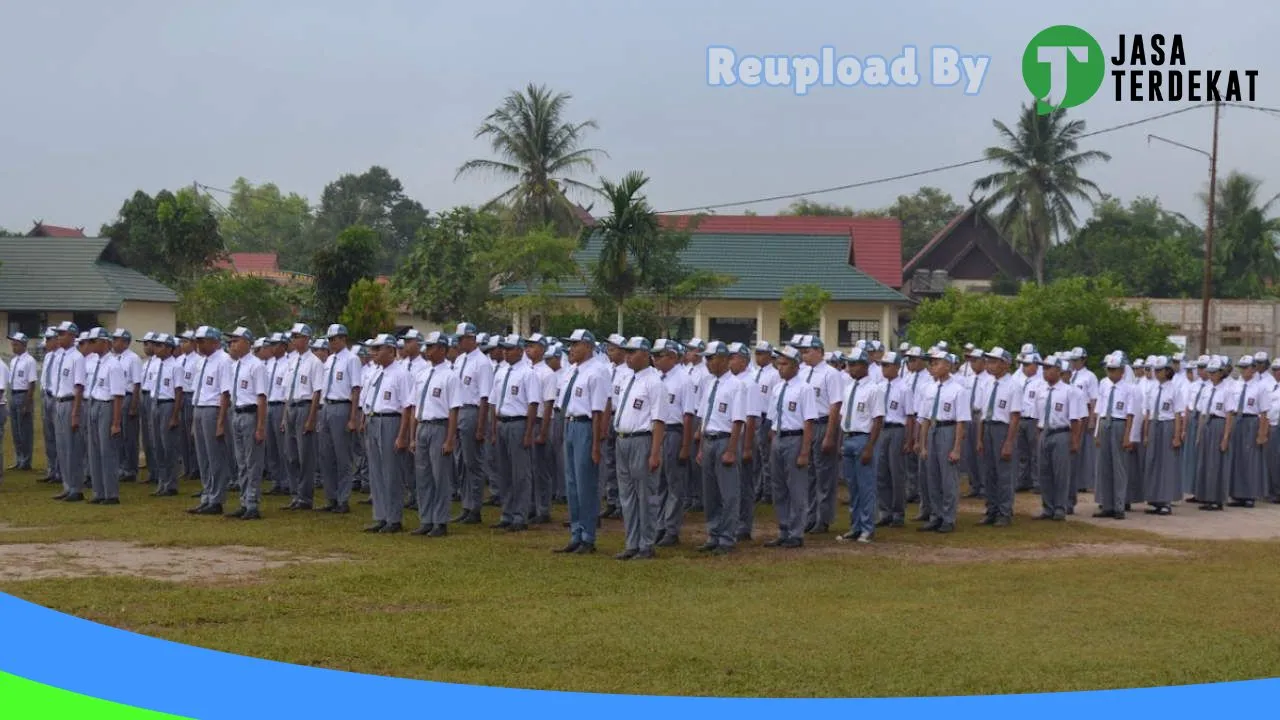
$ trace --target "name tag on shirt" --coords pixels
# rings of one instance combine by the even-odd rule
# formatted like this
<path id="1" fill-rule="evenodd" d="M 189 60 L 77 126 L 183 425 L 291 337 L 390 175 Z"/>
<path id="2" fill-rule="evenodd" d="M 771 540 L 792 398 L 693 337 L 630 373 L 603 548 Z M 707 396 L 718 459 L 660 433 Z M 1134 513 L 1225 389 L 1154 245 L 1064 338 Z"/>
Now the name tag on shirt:
<path id="1" fill-rule="evenodd" d="M 383 397 L 384 401 L 390 401 L 391 399 L 391 395 L 390 391 L 384 391 L 383 393 Z"/>
<path id="2" fill-rule="evenodd" d="M 947 403 L 943 403 L 943 411 L 946 412 L 950 412 L 952 408 L 952 404 L 948 402 Z"/>
<path id="3" fill-rule="evenodd" d="M 856 411 L 859 412 L 863 412 L 865 409 L 865 402 L 859 402 L 856 407 Z"/>
<path id="4" fill-rule="evenodd" d="M 1036 396 L 1036 392 L 1034 390 L 1030 390 L 1029 393 L 1029 397 L 1034 400 Z"/>
<path id="5" fill-rule="evenodd" d="M 305 373 L 300 376 L 301 383 L 306 384 L 308 381 L 308 377 Z"/>
<path id="6" fill-rule="evenodd" d="M 511 396 L 516 397 L 519 395 L 519 385 L 511 385 L 510 392 Z"/>
<path id="7" fill-rule="evenodd" d="M 167 379 L 163 379 L 162 383 L 165 388 L 169 387 L 171 382 L 170 380 L 166 378 Z"/>
<path id="8" fill-rule="evenodd" d="M 788 402 L 787 407 L 788 411 L 792 412 L 796 411 L 797 407 L 797 403 L 794 401 L 790 401 L 792 402 Z"/>
<path id="9" fill-rule="evenodd" d="M 644 399 L 635 399 L 633 402 L 633 409 L 638 410 L 642 410 L 644 403 Z"/>
<path id="10" fill-rule="evenodd" d="M 1167 411 L 1171 409 L 1171 402 L 1166 401 L 1162 403 L 1162 410 L 1163 410 Z"/>
<path id="11" fill-rule="evenodd" d="M 1007 405 L 1007 401 L 1005 400 L 999 400 L 997 404 L 1000 409 L 1005 409 Z"/>
<path id="12" fill-rule="evenodd" d="M 282 377 L 278 377 L 274 380 L 276 385 L 281 385 L 282 387 L 283 381 L 283 377 L 281 376 Z"/>
<path id="13" fill-rule="evenodd" d="M 894 410 L 898 409 L 899 403 L 896 401 L 891 401 L 889 404 L 889 409 Z"/>
<path id="14" fill-rule="evenodd" d="M 243 379 L 240 383 L 240 388 L 243 389 L 248 389 L 248 381 Z"/>
<path id="15" fill-rule="evenodd" d="M 437 387 L 432 389 L 431 397 L 436 398 L 441 397 L 441 388 Z"/>
<path id="16" fill-rule="evenodd" d="M 717 412 L 723 413 L 727 413 L 727 403 L 722 402 L 717 404 Z"/>
<path id="17" fill-rule="evenodd" d="M 64 369 L 62 373 L 64 377 L 69 377 L 70 375 L 70 369 L 69 368 L 65 369 Z"/>
<path id="18" fill-rule="evenodd" d="M 336 373 L 336 380 L 342 381 L 343 377 L 343 372 L 340 371 Z"/>
<path id="19" fill-rule="evenodd" d="M 1063 404 L 1061 403 L 1055 403 L 1054 408 L 1054 410 L 1059 412 L 1063 410 Z"/>
<path id="20" fill-rule="evenodd" d="M 675 395 L 673 394 L 668 394 L 668 403 L 670 404 L 674 404 L 675 399 Z"/>
<path id="21" fill-rule="evenodd" d="M 469 386 L 471 384 L 472 378 L 471 376 L 465 376 L 463 379 L 463 385 Z"/>
<path id="22" fill-rule="evenodd" d="M 821 388 L 815 387 L 814 389 L 815 393 L 815 397 L 820 398 L 821 394 Z"/>
<path id="23" fill-rule="evenodd" d="M 1248 398 L 1246 403 L 1248 407 L 1253 407 L 1255 400 L 1255 399 L 1251 397 L 1249 398 Z"/>
<path id="24" fill-rule="evenodd" d="M 1115 406 L 1117 410 L 1123 410 L 1124 408 L 1125 403 L 1123 401 L 1119 401 L 1115 403 Z"/>

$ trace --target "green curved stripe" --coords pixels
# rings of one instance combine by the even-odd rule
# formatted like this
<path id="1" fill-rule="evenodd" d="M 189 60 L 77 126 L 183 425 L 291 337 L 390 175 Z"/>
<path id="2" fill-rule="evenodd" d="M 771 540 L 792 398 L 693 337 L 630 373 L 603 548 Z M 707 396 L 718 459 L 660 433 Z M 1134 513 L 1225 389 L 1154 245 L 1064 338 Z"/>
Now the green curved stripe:
<path id="1" fill-rule="evenodd" d="M 7 720 L 60 720 L 64 719 L 123 720 L 190 720 L 173 715 L 128 706 L 86 696 L 34 682 L 0 671 L 0 718 Z"/>

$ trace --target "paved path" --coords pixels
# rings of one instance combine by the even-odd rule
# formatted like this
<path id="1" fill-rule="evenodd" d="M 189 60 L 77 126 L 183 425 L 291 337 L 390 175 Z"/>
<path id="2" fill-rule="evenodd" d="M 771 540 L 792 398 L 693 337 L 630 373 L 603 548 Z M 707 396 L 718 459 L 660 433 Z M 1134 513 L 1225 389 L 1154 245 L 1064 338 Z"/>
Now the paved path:
<path id="1" fill-rule="evenodd" d="M 1090 518 L 1097 506 L 1090 493 L 1081 493 L 1076 514 L 1068 519 L 1073 522 L 1086 522 L 1104 527 L 1147 531 L 1174 538 L 1224 540 L 1267 540 L 1280 539 L 1280 505 L 1260 501 L 1251 509 L 1229 507 L 1222 511 L 1212 512 L 1199 510 L 1197 505 L 1179 504 L 1170 516 L 1149 515 L 1142 511 L 1148 506 L 1141 504 L 1135 505 L 1123 521 Z M 1023 515 L 1031 515 L 1039 512 L 1039 497 L 1028 493 L 1021 493 L 1016 496 L 1016 513 Z"/>

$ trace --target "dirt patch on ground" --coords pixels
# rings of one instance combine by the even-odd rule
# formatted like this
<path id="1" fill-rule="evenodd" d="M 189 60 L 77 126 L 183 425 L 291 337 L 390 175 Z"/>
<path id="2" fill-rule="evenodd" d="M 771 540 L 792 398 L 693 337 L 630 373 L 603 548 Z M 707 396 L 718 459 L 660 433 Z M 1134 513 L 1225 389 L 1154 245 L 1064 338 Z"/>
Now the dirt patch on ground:
<path id="1" fill-rule="evenodd" d="M 1170 548 L 1134 543 L 1077 543 L 1051 546 L 1020 548 L 967 548 L 877 543 L 862 545 L 855 543 L 842 543 L 837 545 L 806 547 L 805 553 L 828 555 L 863 555 L 899 559 L 916 564 L 951 564 L 1054 560 L 1093 557 L 1103 558 L 1136 556 L 1159 557 L 1172 557 L 1187 556 L 1186 552 Z"/>
<path id="2" fill-rule="evenodd" d="M 0 522 L 0 533 L 13 533 L 31 531 L 36 531 L 50 529 L 46 527 L 26 527 L 14 526 L 6 523 Z"/>
<path id="3" fill-rule="evenodd" d="M 25 543 L 0 545 L 0 582 L 61 578 L 124 576 L 188 583 L 242 582 L 263 571 L 301 563 L 334 562 L 346 559 L 338 556 L 305 557 L 284 551 L 242 546 L 225 546 L 192 548 L 152 547 L 117 541 L 73 541 L 57 543 Z"/>

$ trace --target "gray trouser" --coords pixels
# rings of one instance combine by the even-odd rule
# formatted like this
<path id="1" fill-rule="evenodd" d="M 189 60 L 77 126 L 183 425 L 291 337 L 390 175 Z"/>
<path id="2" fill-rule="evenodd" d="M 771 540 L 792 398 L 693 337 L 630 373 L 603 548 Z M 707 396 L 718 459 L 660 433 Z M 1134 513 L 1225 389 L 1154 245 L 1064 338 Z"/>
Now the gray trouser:
<path id="1" fill-rule="evenodd" d="M 180 427 L 170 427 L 174 408 L 174 400 L 153 402 L 151 404 L 150 433 L 152 450 L 148 458 L 148 466 L 151 479 L 158 483 L 157 491 L 176 491 L 178 487 L 176 465 L 181 443 L 180 438 Z"/>
<path id="2" fill-rule="evenodd" d="M 85 441 L 88 413 L 87 400 L 81 408 L 79 429 L 72 430 L 73 399 L 62 401 L 56 401 L 57 426 L 56 430 L 58 461 L 64 490 L 72 494 L 82 492 L 84 480 Z"/>
<path id="3" fill-rule="evenodd" d="M 774 511 L 776 515 L 780 538 L 802 540 L 809 506 L 808 496 L 810 483 L 808 469 L 796 466 L 803 441 L 802 435 L 784 436 L 775 435 L 771 444 L 769 459 Z"/>
<path id="4" fill-rule="evenodd" d="M 461 500 L 463 509 L 470 511 L 480 509 L 484 491 L 485 475 L 482 463 L 482 454 L 485 449 L 484 445 L 476 441 L 476 431 L 478 423 L 478 407 L 465 404 L 458 412 L 458 448 L 462 457 Z"/>
<path id="5" fill-rule="evenodd" d="M 154 403 L 150 393 L 142 393 L 140 400 L 138 422 L 140 439 L 148 473 L 148 482 L 156 482 L 155 471 L 155 450 L 153 444 L 153 415 Z"/>
<path id="6" fill-rule="evenodd" d="M 1098 435 L 1096 486 L 1096 501 L 1103 511 L 1116 512 L 1123 512 L 1128 501 L 1129 467 L 1128 453 L 1124 450 L 1125 434 L 1125 421 L 1100 417 Z M 1094 442 L 1092 438 L 1085 442 Z"/>
<path id="7" fill-rule="evenodd" d="M 16 466 L 23 468 L 31 468 L 32 462 L 34 436 L 33 432 L 34 402 L 30 413 L 24 410 L 29 391 L 13 391 L 9 408 L 9 412 L 11 420 Z"/>
<path id="8" fill-rule="evenodd" d="M 839 454 L 825 454 L 822 448 L 828 423 L 814 423 L 809 474 L 810 480 L 809 503 L 807 521 L 818 526 L 831 524 L 834 520 L 839 468 Z"/>
<path id="9" fill-rule="evenodd" d="M 754 528 L 755 505 L 757 492 L 756 487 L 756 481 L 759 471 L 759 466 L 767 464 L 754 447 L 755 438 L 743 436 L 743 451 L 749 447 L 753 450 L 751 462 L 740 461 L 740 483 L 736 530 L 738 535 L 750 535 Z M 744 453 L 740 450 L 739 457 Z"/>
<path id="10" fill-rule="evenodd" d="M 907 456 L 903 454 L 902 447 L 905 441 L 905 426 L 887 426 L 882 428 L 879 438 L 877 452 L 877 499 L 881 518 L 888 518 L 895 522 L 902 522 L 905 518 L 907 479 L 906 466 Z"/>
<path id="11" fill-rule="evenodd" d="M 772 423 L 768 418 L 762 418 L 757 428 L 756 437 L 754 441 L 754 492 L 756 496 L 766 501 L 772 499 L 771 468 L 771 463 L 769 459 L 769 447 Z"/>
<path id="12" fill-rule="evenodd" d="M 316 468 L 315 459 L 316 434 L 305 430 L 311 404 L 307 402 L 302 402 L 292 406 L 286 405 L 285 420 L 285 446 L 291 488 L 294 501 L 307 504 L 313 503 Z M 393 477 L 398 478 L 393 465 Z"/>
<path id="13" fill-rule="evenodd" d="M 321 408 L 317 430 L 320 459 L 320 468 L 323 480 L 324 491 L 327 501 L 345 504 L 349 502 L 353 483 L 353 470 L 351 454 L 352 436 L 348 428 L 352 408 L 350 403 L 327 403 Z"/>
<path id="14" fill-rule="evenodd" d="M 1019 427 L 1018 436 L 1015 443 L 1015 450 L 1018 463 L 1016 482 L 1016 489 L 1020 491 L 1031 489 L 1037 486 L 1040 474 L 1040 450 L 1037 423 L 1034 419 L 1024 418 Z"/>
<path id="15" fill-rule="evenodd" d="M 196 443 L 194 435 L 194 394 L 188 391 L 184 396 L 184 405 L 181 416 L 182 430 L 182 450 L 181 455 L 183 463 L 184 474 L 188 476 L 199 476 L 200 472 L 199 463 L 196 452 Z"/>
<path id="16" fill-rule="evenodd" d="M 954 446 L 956 429 L 955 425 L 944 426 L 932 425 L 929 431 L 927 455 L 923 463 L 926 479 L 927 491 L 930 497 L 931 519 L 946 524 L 954 525 L 958 506 L 958 465 L 950 462 L 949 456 Z"/>
<path id="17" fill-rule="evenodd" d="M 59 427 L 58 422 L 59 404 L 54 396 L 44 395 L 42 399 L 43 405 L 43 415 L 42 420 L 46 462 L 46 474 L 50 479 L 61 480 L 62 476 L 60 467 L 58 447 Z"/>
<path id="18" fill-rule="evenodd" d="M 527 419 L 521 418 L 498 423 L 497 443 L 489 447 L 495 452 L 496 477 L 499 484 L 498 490 L 502 500 L 502 521 L 515 525 L 526 524 L 532 476 L 531 450 L 523 445 L 527 423 Z"/>
<path id="19" fill-rule="evenodd" d="M 230 484 L 230 455 L 227 436 L 218 439 L 216 432 L 219 407 L 195 407 L 194 412 L 194 439 L 202 486 L 201 503 L 207 505 L 220 505 L 225 502 L 227 490 Z"/>
<path id="20" fill-rule="evenodd" d="M 678 425 L 667 425 L 664 435 L 662 453 L 662 466 L 659 472 L 659 481 L 654 503 L 655 507 L 654 514 L 656 527 L 667 535 L 678 536 L 682 526 L 685 512 L 684 498 L 686 497 L 685 485 L 688 471 L 687 465 L 680 465 L 679 454 L 683 439 L 683 428 Z"/>
<path id="21" fill-rule="evenodd" d="M 284 455 L 285 441 L 285 434 L 281 429 L 285 413 L 283 404 L 273 405 L 269 403 L 268 408 L 268 421 L 266 447 L 264 457 L 264 462 L 267 476 L 271 479 L 273 490 L 291 490 L 287 469 L 287 461 Z"/>
<path id="22" fill-rule="evenodd" d="M 618 484 L 616 466 L 616 434 L 610 427 L 602 444 L 602 471 L 606 506 L 617 507 L 618 503 Z"/>
<path id="23" fill-rule="evenodd" d="M 552 499 L 562 501 L 566 499 L 566 488 L 564 446 L 564 430 L 565 421 L 562 411 L 556 410 L 553 415 L 553 424 L 550 435 L 551 448 L 550 453 L 552 462 L 550 488 Z"/>
<path id="24" fill-rule="evenodd" d="M 413 455 L 415 466 L 415 486 L 420 523 L 424 526 L 448 524 L 451 499 L 451 489 L 454 481 L 455 467 L 453 455 L 443 455 L 443 446 L 447 438 L 448 420 L 420 421 L 415 441 L 417 446 Z"/>
<path id="25" fill-rule="evenodd" d="M 982 466 L 983 459 L 977 452 L 978 437 L 976 432 L 971 431 L 966 434 L 962 447 L 962 466 L 969 479 L 969 487 L 971 492 L 983 493 L 984 489 Z M 980 411 L 973 411 L 969 429 L 976 428 L 979 420 Z"/>
<path id="26" fill-rule="evenodd" d="M 535 444 L 531 451 L 533 466 L 530 506 L 533 516 L 549 515 L 551 502 L 553 474 L 557 468 L 554 457 L 557 448 L 563 447 L 555 445 L 552 439 L 553 433 L 548 428 L 547 443 L 540 445 Z"/>
<path id="27" fill-rule="evenodd" d="M 400 428 L 401 419 L 400 415 L 374 416 L 367 417 L 366 438 L 368 456 L 374 521 L 392 524 L 403 522 L 403 487 L 399 477 L 400 460 L 395 445 Z"/>
<path id="28" fill-rule="evenodd" d="M 119 497 L 119 446 L 112 434 L 113 401 L 90 400 L 88 408 L 88 424 L 86 438 L 89 450 L 90 475 L 95 499 L 110 499 Z"/>
<path id="29" fill-rule="evenodd" d="M 4 469 L 3 454 L 5 427 L 9 416 L 7 404 L 0 404 L 0 481 L 2 481 L 4 476 Z M 0 390 L 0 395 L 3 395 L 3 390 Z"/>
<path id="30" fill-rule="evenodd" d="M 738 495 L 741 486 L 740 467 L 740 458 L 730 465 L 722 463 L 722 456 L 729 445 L 729 436 L 709 440 L 704 434 L 702 456 L 703 501 L 707 528 L 708 543 L 731 549 L 735 545 L 739 503 Z"/>
<path id="31" fill-rule="evenodd" d="M 703 486 L 702 467 L 692 459 L 696 454 L 696 448 L 691 451 L 691 456 L 686 466 L 687 470 L 685 489 L 686 495 L 684 499 L 688 505 L 700 505 L 702 501 L 702 490 Z M 693 437 L 698 437 L 702 427 L 701 419 L 695 416 L 692 420 L 693 424 Z"/>
<path id="32" fill-rule="evenodd" d="M 255 436 L 257 428 L 258 416 L 256 412 L 233 412 L 233 439 L 239 483 L 241 487 L 240 505 L 247 510 L 257 510 L 261 499 L 262 470 L 265 452 L 265 443 L 258 443 Z"/>
<path id="33" fill-rule="evenodd" d="M 620 437 L 616 439 L 616 466 L 619 497 L 624 523 L 626 549 L 643 550 L 651 549 L 655 541 L 656 529 L 656 520 L 651 503 L 652 498 L 657 494 L 659 472 L 649 470 L 649 460 L 653 437 L 647 434 L 638 436 Z"/>
<path id="34" fill-rule="evenodd" d="M 1040 459 L 1040 489 L 1043 513 L 1053 515 L 1065 515 L 1070 504 L 1069 497 L 1072 487 L 1071 473 L 1073 457 L 1070 451 L 1071 434 L 1070 430 L 1050 430 L 1046 429 L 1042 436 Z"/>
<path id="35" fill-rule="evenodd" d="M 1001 458 L 1002 449 L 1008 437 L 1009 425 L 989 422 L 983 426 L 983 455 L 980 466 L 984 476 L 983 485 L 986 502 L 986 516 L 993 518 L 1003 517 L 1012 519 L 1014 499 L 1014 462 L 1013 457 L 1007 460 Z"/>
<path id="36" fill-rule="evenodd" d="M 122 433 L 113 441 L 118 453 L 118 477 L 136 477 L 138 472 L 138 456 L 141 410 L 138 415 L 131 415 L 131 409 L 134 402 L 142 400 L 131 393 L 125 395 L 122 401 L 121 428 Z"/>

